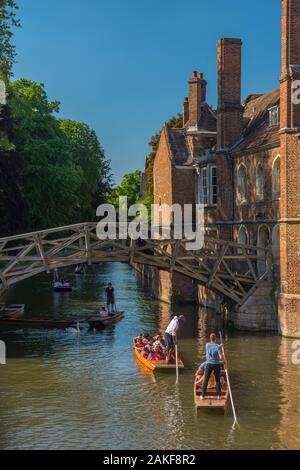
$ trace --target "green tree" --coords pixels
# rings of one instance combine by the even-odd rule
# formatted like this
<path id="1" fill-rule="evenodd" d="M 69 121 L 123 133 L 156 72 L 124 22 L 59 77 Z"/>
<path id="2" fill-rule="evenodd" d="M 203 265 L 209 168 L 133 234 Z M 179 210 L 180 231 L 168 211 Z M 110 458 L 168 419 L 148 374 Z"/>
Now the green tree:
<path id="1" fill-rule="evenodd" d="M 3 79 L 7 79 L 12 73 L 12 67 L 14 63 L 16 55 L 15 47 L 12 43 L 13 29 L 20 26 L 20 22 L 16 15 L 16 10 L 19 8 L 14 0 L 0 0 L 0 73 Z"/>
<path id="2" fill-rule="evenodd" d="M 139 202 L 140 196 L 140 192 L 142 176 L 142 172 L 137 170 L 137 171 L 128 174 L 124 176 L 120 185 L 114 188 L 111 192 L 107 197 L 108 201 L 116 207 L 119 205 L 119 196 L 127 196 L 128 200 L 128 207 Z"/>
<path id="3" fill-rule="evenodd" d="M 103 194 L 109 189 L 111 177 L 110 170 L 110 162 L 106 159 L 102 148 L 95 133 L 88 125 L 69 120 L 59 120 L 54 116 L 59 110 L 59 101 L 49 101 L 44 85 L 25 79 L 21 79 L 10 84 L 9 104 L 11 108 L 15 124 L 14 133 L 14 142 L 17 152 L 23 157 L 24 161 L 20 185 L 26 202 L 28 206 L 29 224 L 32 229 L 62 225 L 91 220 L 95 218 L 95 207 L 102 202 Z"/>
<path id="4" fill-rule="evenodd" d="M 64 134 L 67 141 L 70 143 L 73 163 L 81 168 L 84 176 L 81 180 L 79 191 L 80 205 L 80 211 L 82 216 L 82 220 L 92 220 L 95 216 L 95 207 L 104 202 L 103 195 L 109 188 L 111 183 L 111 176 L 110 161 L 106 159 L 104 151 L 100 144 L 95 131 L 86 124 L 70 120 L 60 120 L 60 127 Z"/>
<path id="5" fill-rule="evenodd" d="M 24 162 L 20 183 L 23 195 L 28 206 L 29 226 L 34 229 L 77 222 L 80 205 L 80 188 L 83 175 L 83 169 L 73 161 L 71 147 L 60 127 L 59 122 L 52 113 L 59 111 L 59 103 L 55 101 L 49 101 L 43 85 L 24 79 L 11 83 L 9 102 L 15 123 L 14 140 L 17 152 L 22 155 Z"/>

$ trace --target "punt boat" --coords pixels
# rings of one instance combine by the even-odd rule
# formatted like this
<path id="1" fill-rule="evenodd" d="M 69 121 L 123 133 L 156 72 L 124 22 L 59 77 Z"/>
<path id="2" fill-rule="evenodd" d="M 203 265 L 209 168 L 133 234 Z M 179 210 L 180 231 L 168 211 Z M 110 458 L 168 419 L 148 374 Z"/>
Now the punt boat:
<path id="1" fill-rule="evenodd" d="M 209 410 L 224 410 L 225 412 L 228 403 L 229 395 L 229 391 L 226 379 L 223 383 L 221 393 L 221 399 L 218 398 L 215 386 L 208 386 L 206 396 L 203 400 L 200 397 L 202 393 L 202 384 L 197 383 L 197 377 L 195 377 L 194 388 L 194 399 L 195 405 L 197 409 Z"/>
<path id="2" fill-rule="evenodd" d="M 30 318 L 0 318 L 0 329 L 3 328 L 43 328 L 64 329 L 72 327 L 77 328 L 77 320 L 53 320 Z"/>
<path id="3" fill-rule="evenodd" d="M 102 317 L 98 316 L 87 320 L 88 325 L 89 324 L 90 328 L 100 329 L 114 324 L 123 319 L 125 315 L 125 312 L 117 312 L 112 315 L 106 317 Z"/>
<path id="4" fill-rule="evenodd" d="M 135 346 L 135 341 L 133 341 L 133 347 L 135 356 L 139 363 L 141 364 L 149 370 L 154 371 L 159 371 L 176 370 L 176 364 L 174 363 L 169 364 L 167 360 L 155 360 L 153 361 L 146 359 L 142 356 L 142 349 Z M 184 366 L 184 365 L 181 359 L 179 357 L 178 360 L 178 368 L 183 370 Z"/>

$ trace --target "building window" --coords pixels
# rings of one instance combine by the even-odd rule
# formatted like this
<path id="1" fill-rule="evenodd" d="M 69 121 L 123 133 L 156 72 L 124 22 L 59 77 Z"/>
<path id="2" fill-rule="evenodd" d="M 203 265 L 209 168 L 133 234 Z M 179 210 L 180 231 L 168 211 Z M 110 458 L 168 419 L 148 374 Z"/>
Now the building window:
<path id="1" fill-rule="evenodd" d="M 212 206 L 216 205 L 217 201 L 217 171 L 216 166 L 209 165 L 201 168 L 199 181 L 200 185 L 199 190 L 200 200 L 200 204 L 207 206 Z"/>
<path id="2" fill-rule="evenodd" d="M 217 170 L 215 166 L 211 166 L 213 167 L 210 167 L 210 204 L 212 205 L 216 205 L 217 203 Z"/>
<path id="3" fill-rule="evenodd" d="M 256 168 L 256 198 L 260 200 L 262 200 L 264 197 L 264 175 L 263 168 L 261 163 L 258 163 L 257 167 Z"/>
<path id="4" fill-rule="evenodd" d="M 249 243 L 249 237 L 248 232 L 245 226 L 241 225 L 238 232 L 238 243 L 244 245 L 248 245 Z M 238 248 L 238 254 L 243 254 L 243 250 L 240 248 Z"/>
<path id="5" fill-rule="evenodd" d="M 207 168 L 205 167 L 201 169 L 201 204 L 206 205 L 208 204 L 208 187 Z"/>
<path id="6" fill-rule="evenodd" d="M 272 189 L 273 197 L 274 199 L 278 199 L 280 195 L 280 156 L 277 156 L 275 160 L 274 160 L 272 172 Z"/>
<path id="7" fill-rule="evenodd" d="M 269 125 L 272 126 L 277 126 L 279 122 L 279 110 L 278 106 L 276 106 L 269 109 Z"/>
<path id="8" fill-rule="evenodd" d="M 241 164 L 238 170 L 237 180 L 237 184 L 238 198 L 239 203 L 243 203 L 246 202 L 247 192 L 247 174 L 245 165 Z"/>

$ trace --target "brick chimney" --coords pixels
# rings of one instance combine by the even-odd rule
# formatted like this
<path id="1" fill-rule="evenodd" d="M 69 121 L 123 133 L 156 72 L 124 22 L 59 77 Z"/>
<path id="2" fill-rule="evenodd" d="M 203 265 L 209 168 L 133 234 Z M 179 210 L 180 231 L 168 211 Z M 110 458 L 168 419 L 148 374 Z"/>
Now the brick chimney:
<path id="1" fill-rule="evenodd" d="M 204 78 L 204 74 L 194 71 L 189 81 L 189 115 L 188 126 L 197 126 L 201 116 L 201 106 L 206 100 L 206 89 L 207 83 Z"/>
<path id="2" fill-rule="evenodd" d="M 242 119 L 241 92 L 241 51 L 242 43 L 240 39 L 225 39 L 219 39 L 217 46 L 218 50 L 218 141 L 217 145 L 219 150 L 226 148 L 240 138 L 243 123 Z"/>
<path id="3" fill-rule="evenodd" d="M 185 127 L 189 120 L 189 98 L 187 97 L 186 96 L 183 102 L 183 127 L 184 125 Z"/>
<path id="4" fill-rule="evenodd" d="M 299 137 L 300 115 L 300 105 L 292 101 L 293 85 L 294 80 L 300 80 L 300 0 L 282 0 L 282 71 L 280 79 L 280 185 L 281 192 L 280 197 L 280 272 L 279 323 L 281 333 L 286 336 L 295 337 L 300 337 L 300 284 L 298 274 L 300 270 L 300 197 L 299 193 L 300 171 L 300 152 Z"/>

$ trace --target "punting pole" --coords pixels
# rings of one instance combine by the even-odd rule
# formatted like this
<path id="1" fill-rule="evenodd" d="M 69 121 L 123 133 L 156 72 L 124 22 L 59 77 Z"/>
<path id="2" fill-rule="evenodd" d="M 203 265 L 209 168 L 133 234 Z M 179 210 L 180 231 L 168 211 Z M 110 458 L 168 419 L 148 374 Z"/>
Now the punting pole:
<path id="1" fill-rule="evenodd" d="M 179 381 L 179 377 L 178 362 L 178 353 L 177 338 L 176 339 L 175 349 L 176 361 L 176 383 L 177 385 Z"/>
<path id="2" fill-rule="evenodd" d="M 226 366 L 225 370 L 227 381 L 228 387 L 231 403 L 232 408 L 234 417 L 233 429 L 235 429 L 235 425 L 239 425 L 237 418 L 237 417 L 234 404 L 232 392 L 229 378 L 228 369 Z M 222 332 L 220 330 L 220 335 L 221 343 L 223 344 Z M 226 359 L 224 347 L 224 344 L 223 347 L 223 351 L 225 362 L 227 362 Z"/>

